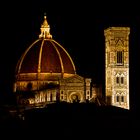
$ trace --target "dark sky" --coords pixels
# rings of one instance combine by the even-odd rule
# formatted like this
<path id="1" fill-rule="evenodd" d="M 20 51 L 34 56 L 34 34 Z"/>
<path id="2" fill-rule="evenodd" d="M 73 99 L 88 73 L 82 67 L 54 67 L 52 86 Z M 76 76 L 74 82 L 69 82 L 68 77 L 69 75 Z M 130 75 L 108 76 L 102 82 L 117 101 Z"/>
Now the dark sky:
<path id="1" fill-rule="evenodd" d="M 40 26 L 43 20 L 44 13 L 46 13 L 48 22 L 51 28 L 51 34 L 53 35 L 53 39 L 62 45 L 68 52 L 72 58 L 75 64 L 78 74 L 82 76 L 94 78 L 97 83 L 104 83 L 104 55 L 105 51 L 104 36 L 104 29 L 113 26 L 128 26 L 131 28 L 130 43 L 130 73 L 131 71 L 130 79 L 132 78 L 130 84 L 134 85 L 132 81 L 137 81 L 137 74 L 139 70 L 134 67 L 139 65 L 138 56 L 139 49 L 140 45 L 140 11 L 136 3 L 132 3 L 119 1 L 115 1 L 111 3 L 106 1 L 105 2 L 85 1 L 79 2 L 75 0 L 67 1 L 55 0 L 24 1 L 26 0 L 17 2 L 11 1 L 5 1 L 1 6 L 0 16 L 1 20 L 0 24 L 1 41 L 0 62 L 1 66 L 0 71 L 1 75 L 0 82 L 0 87 L 2 92 L 2 96 L 6 94 L 7 90 L 11 90 L 14 74 L 15 67 L 18 60 L 21 55 L 30 44 L 37 39 L 40 32 Z M 136 91 L 136 88 L 133 87 L 130 89 Z"/>

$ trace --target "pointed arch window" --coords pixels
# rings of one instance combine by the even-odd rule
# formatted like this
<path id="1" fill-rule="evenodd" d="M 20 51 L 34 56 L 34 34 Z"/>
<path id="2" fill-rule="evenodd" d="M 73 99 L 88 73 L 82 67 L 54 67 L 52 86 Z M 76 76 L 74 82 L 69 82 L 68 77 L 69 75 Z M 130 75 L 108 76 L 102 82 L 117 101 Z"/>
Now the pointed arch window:
<path id="1" fill-rule="evenodd" d="M 125 83 L 124 82 L 124 77 L 121 77 L 121 84 Z"/>
<path id="2" fill-rule="evenodd" d="M 124 102 L 124 96 L 122 94 L 121 98 L 121 102 Z"/>
<path id="3" fill-rule="evenodd" d="M 119 77 L 117 75 L 116 79 L 116 83 L 119 84 Z"/>
<path id="4" fill-rule="evenodd" d="M 124 78 L 125 78 L 123 74 L 117 74 L 116 77 L 116 84 L 120 84 L 118 85 L 124 84 Z"/>
<path id="5" fill-rule="evenodd" d="M 117 95 L 116 98 L 116 102 L 119 102 L 119 95 Z"/>

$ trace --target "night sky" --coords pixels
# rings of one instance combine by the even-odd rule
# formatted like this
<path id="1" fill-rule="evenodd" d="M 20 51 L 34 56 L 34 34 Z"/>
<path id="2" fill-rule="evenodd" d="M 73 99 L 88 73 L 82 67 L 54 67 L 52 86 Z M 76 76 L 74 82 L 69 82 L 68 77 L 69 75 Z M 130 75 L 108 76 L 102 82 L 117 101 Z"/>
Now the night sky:
<path id="1" fill-rule="evenodd" d="M 0 70 L 1 76 L 0 80 L 1 98 L 6 96 L 6 99 L 9 91 L 12 90 L 12 83 L 14 79 L 14 73 L 16 64 L 21 55 L 29 46 L 32 43 L 37 39 L 40 32 L 40 27 L 43 21 L 44 12 L 46 13 L 47 19 L 51 29 L 50 31 L 52 35 L 54 40 L 61 44 L 68 52 L 72 58 L 75 64 L 76 68 L 78 74 L 85 77 L 89 77 L 93 78 L 96 83 L 100 84 L 104 84 L 104 79 L 105 48 L 104 29 L 113 26 L 127 26 L 131 28 L 130 39 L 130 91 L 136 94 L 131 99 L 136 99 L 137 87 L 136 89 L 139 67 L 138 55 L 140 44 L 140 11 L 136 3 L 131 3 L 119 1 L 111 3 L 107 2 L 105 3 L 98 1 L 99 2 L 87 1 L 73 1 L 75 0 L 61 2 L 61 0 L 56 1 L 52 0 L 27 1 L 23 0 L 25 1 L 11 2 L 6 1 L 1 5 L 0 16 L 1 20 L 0 25 L 1 40 L 0 63 L 1 65 Z"/>

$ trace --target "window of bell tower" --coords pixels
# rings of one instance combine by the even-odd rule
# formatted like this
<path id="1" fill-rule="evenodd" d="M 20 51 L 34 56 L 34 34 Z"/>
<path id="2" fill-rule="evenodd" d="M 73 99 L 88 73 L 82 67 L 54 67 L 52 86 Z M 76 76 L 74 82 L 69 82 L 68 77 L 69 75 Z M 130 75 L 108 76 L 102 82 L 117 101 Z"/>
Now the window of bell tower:
<path id="1" fill-rule="evenodd" d="M 123 51 L 117 51 L 117 64 L 121 64 L 122 66 L 123 62 Z"/>
<path id="2" fill-rule="evenodd" d="M 119 102 L 119 95 L 117 95 L 116 98 L 116 102 Z"/>
<path id="3" fill-rule="evenodd" d="M 119 84 L 119 77 L 116 77 L 116 83 Z"/>
<path id="4" fill-rule="evenodd" d="M 124 96 L 122 94 L 121 98 L 121 102 L 124 102 Z"/>
<path id="5" fill-rule="evenodd" d="M 125 83 L 124 82 L 124 77 L 121 77 L 121 84 Z"/>

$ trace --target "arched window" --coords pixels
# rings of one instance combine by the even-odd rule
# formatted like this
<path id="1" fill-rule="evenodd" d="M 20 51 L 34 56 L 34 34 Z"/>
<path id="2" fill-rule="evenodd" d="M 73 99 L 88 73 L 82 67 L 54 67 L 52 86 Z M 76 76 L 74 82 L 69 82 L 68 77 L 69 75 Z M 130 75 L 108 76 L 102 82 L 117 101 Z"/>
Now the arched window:
<path id="1" fill-rule="evenodd" d="M 119 102 L 119 95 L 117 95 L 116 98 L 116 102 Z"/>
<path id="2" fill-rule="evenodd" d="M 121 98 L 121 102 L 124 102 L 124 96 L 122 94 Z"/>
<path id="3" fill-rule="evenodd" d="M 116 83 L 119 84 L 119 77 L 116 77 Z"/>
<path id="4" fill-rule="evenodd" d="M 121 77 L 121 84 L 125 83 L 124 82 L 124 77 Z"/>

